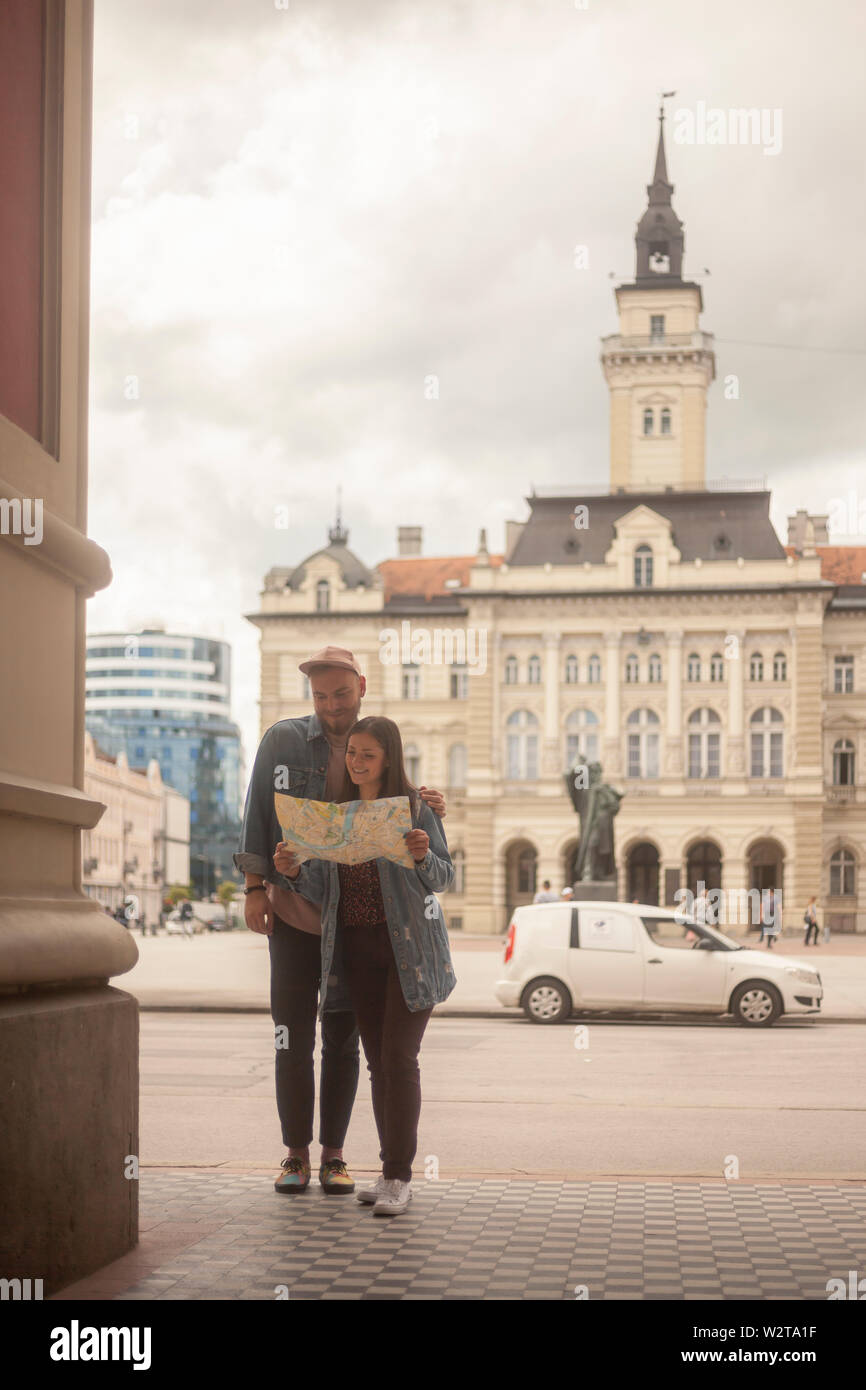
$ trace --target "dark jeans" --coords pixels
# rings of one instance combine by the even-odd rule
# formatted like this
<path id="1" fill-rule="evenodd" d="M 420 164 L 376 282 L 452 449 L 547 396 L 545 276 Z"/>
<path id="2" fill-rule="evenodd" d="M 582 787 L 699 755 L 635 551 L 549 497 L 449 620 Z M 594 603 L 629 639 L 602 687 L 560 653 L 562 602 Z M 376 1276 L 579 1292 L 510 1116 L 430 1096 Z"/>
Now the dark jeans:
<path id="1" fill-rule="evenodd" d="M 284 1144 L 291 1148 L 305 1148 L 313 1138 L 315 1095 L 314 1056 L 321 967 L 321 937 L 294 928 L 275 915 L 269 943 L 271 967 L 271 1012 L 275 1026 L 282 1025 L 288 1030 L 288 1047 L 278 1047 L 275 1052 L 276 1097 Z M 339 1149 L 344 1145 L 359 1078 L 359 1047 L 355 1015 L 349 1011 L 324 1012 L 322 1020 L 322 1055 L 319 1105 L 320 1117 L 319 1142 L 325 1147 Z"/>
<path id="2" fill-rule="evenodd" d="M 816 946 L 818 942 L 818 924 L 815 922 L 807 926 L 804 938 L 804 945 L 810 945 L 810 936 Z"/>
<path id="3" fill-rule="evenodd" d="M 412 1162 L 417 1149 L 417 1129 L 421 1106 L 420 1073 L 418 1059 L 421 1041 L 433 1009 L 411 1012 L 404 1001 L 386 922 L 370 926 L 341 927 L 348 983 L 370 1074 L 373 1107 L 380 1143 L 380 1154 L 385 1179 L 412 1180 Z"/>

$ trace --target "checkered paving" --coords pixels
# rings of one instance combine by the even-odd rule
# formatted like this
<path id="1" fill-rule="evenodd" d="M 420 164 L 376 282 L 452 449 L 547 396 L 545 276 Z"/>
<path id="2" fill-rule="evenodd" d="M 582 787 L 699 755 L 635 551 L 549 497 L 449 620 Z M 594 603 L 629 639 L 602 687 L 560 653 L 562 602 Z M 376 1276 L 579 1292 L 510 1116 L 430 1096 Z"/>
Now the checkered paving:
<path id="1" fill-rule="evenodd" d="M 382 1220 L 351 1197 L 325 1197 L 314 1180 L 306 1194 L 288 1197 L 273 1191 L 273 1175 L 144 1170 L 140 1192 L 143 1223 L 206 1221 L 209 1233 L 116 1297 L 128 1300 L 274 1300 L 277 1285 L 289 1285 L 289 1299 L 573 1300 L 584 1286 L 589 1300 L 656 1299 L 827 1300 L 826 1280 L 866 1271 L 866 1187 L 849 1184 L 759 1184 L 668 1181 L 415 1180 L 413 1203 L 403 1216 Z"/>

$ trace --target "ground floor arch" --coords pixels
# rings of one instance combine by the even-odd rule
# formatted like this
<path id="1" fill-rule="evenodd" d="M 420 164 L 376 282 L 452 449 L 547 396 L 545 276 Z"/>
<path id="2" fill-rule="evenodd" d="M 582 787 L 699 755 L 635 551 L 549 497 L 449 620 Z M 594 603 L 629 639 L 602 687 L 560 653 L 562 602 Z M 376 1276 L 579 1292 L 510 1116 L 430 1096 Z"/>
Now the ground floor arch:
<path id="1" fill-rule="evenodd" d="M 660 871 L 660 856 L 657 846 L 649 841 L 638 841 L 629 847 L 626 856 L 626 896 L 629 901 L 635 901 L 655 905 L 659 905 Z"/>

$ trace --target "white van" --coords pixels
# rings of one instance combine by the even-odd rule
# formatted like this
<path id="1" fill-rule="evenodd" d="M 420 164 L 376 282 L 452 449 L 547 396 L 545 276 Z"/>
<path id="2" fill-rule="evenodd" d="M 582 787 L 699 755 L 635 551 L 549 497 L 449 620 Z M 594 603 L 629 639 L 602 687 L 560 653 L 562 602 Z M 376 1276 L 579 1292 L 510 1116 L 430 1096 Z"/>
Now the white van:
<path id="1" fill-rule="evenodd" d="M 507 934 L 503 974 L 494 989 L 502 1005 L 521 1008 L 533 1023 L 565 1022 L 574 1010 L 593 1011 L 732 1013 L 737 1021 L 748 1026 L 769 1026 L 783 1014 L 819 1013 L 823 992 L 819 972 L 790 957 L 774 957 L 771 950 L 746 948 L 713 927 L 702 925 L 672 909 L 642 904 L 571 900 L 565 903 L 528 905 L 515 909 Z"/>

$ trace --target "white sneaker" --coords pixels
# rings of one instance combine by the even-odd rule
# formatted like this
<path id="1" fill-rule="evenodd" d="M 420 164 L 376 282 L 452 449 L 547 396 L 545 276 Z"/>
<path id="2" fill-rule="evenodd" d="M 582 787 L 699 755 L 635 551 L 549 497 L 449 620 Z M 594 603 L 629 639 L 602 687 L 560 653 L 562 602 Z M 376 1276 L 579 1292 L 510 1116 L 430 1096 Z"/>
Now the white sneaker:
<path id="1" fill-rule="evenodd" d="M 396 1179 L 387 1180 L 383 1178 L 383 1191 L 377 1200 L 373 1209 L 373 1216 L 393 1216 L 405 1212 L 411 1200 L 411 1183 Z"/>
<path id="2" fill-rule="evenodd" d="M 384 1185 L 385 1181 L 384 1176 L 380 1174 L 373 1185 L 362 1188 L 356 1194 L 358 1201 L 365 1204 L 375 1204 L 384 1193 Z"/>

